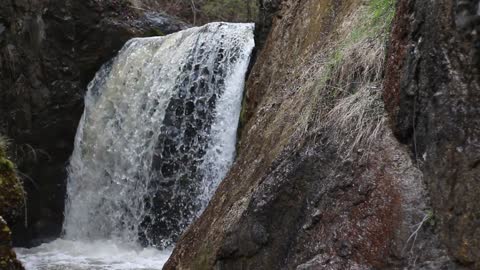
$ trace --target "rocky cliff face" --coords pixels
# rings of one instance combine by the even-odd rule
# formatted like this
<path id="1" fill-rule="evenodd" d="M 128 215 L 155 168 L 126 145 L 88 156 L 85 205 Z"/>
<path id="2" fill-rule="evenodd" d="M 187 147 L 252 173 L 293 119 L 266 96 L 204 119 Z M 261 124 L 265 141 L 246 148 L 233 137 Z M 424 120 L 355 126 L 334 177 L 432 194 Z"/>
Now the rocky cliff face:
<path id="1" fill-rule="evenodd" d="M 478 205 L 473 196 L 478 193 L 477 148 L 478 112 L 475 108 L 478 89 L 478 40 L 475 27 L 478 27 L 478 1 L 397 1 L 381 0 L 358 1 L 308 0 L 304 1 L 284 0 L 274 15 L 271 31 L 248 79 L 242 132 L 235 164 L 201 217 L 191 226 L 178 243 L 165 269 L 449 269 L 479 268 L 475 264 L 478 248 Z M 394 28 L 390 34 L 390 23 L 393 18 Z"/>
<path id="2" fill-rule="evenodd" d="M 480 5 L 478 0 L 462 1 L 415 1 L 401 0 L 399 4 L 399 14 L 394 24 L 392 40 L 392 48 L 387 65 L 385 100 L 390 116 L 393 128 L 398 139 L 410 147 L 413 158 L 422 170 L 429 190 L 442 238 L 453 256 L 463 264 L 480 270 L 480 202 L 477 198 L 480 193 L 480 141 L 480 10 Z"/>
<path id="3" fill-rule="evenodd" d="M 409 0 L 262 0 L 257 35 L 260 50 L 248 80 L 237 160 L 204 213 L 182 237 L 165 269 L 480 269 L 480 204 L 476 197 L 480 192 L 479 176 L 480 152 L 479 131 L 480 5 L 478 0 L 445 0 L 431 1 Z M 0 5 L 0 132 L 13 137 L 12 154 L 26 178 L 28 226 L 18 225 L 14 230 L 17 244 L 33 244 L 32 239 L 54 237 L 60 233 L 64 201 L 65 166 L 71 153 L 73 138 L 83 107 L 83 96 L 87 84 L 101 64 L 111 58 L 126 40 L 134 36 L 159 35 L 183 29 L 186 25 L 164 14 L 148 11 L 149 1 L 69 1 L 15 0 Z M 18 218 L 23 206 L 17 182 L 5 182 L 14 172 L 0 172 L 0 194 L 18 194 L 11 200 L 0 196 L 0 203 L 8 206 L 1 213 L 9 224 Z M 10 234 L 0 218 L 0 266 L 19 267 L 10 249 Z M 13 168 L 10 162 L 0 158 L 0 168 Z"/>
<path id="4" fill-rule="evenodd" d="M 83 110 L 83 97 L 87 84 L 102 64 L 111 58 L 128 39 L 137 36 L 164 35 L 185 28 L 185 24 L 167 15 L 150 11 L 144 7 L 140 10 L 128 1 L 44 1 L 40 0 L 30 1 L 17 0 L 7 1 L 0 6 L 0 117 L 0 131 L 13 139 L 12 152 L 21 172 L 26 175 L 25 185 L 28 196 L 28 227 L 20 226 L 14 229 L 16 244 L 28 245 L 32 243 L 30 239 L 56 237 L 60 233 L 63 214 L 66 175 L 65 168 L 73 147 L 73 140 L 79 119 Z"/>

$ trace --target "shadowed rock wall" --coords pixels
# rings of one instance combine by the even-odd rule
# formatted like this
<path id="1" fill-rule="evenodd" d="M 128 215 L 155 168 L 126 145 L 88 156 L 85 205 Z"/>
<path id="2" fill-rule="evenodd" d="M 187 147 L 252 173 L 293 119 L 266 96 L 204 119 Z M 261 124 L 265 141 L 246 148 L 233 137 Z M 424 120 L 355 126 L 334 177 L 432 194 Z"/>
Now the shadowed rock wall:
<path id="1" fill-rule="evenodd" d="M 18 270 L 23 269 L 22 265 L 17 259 L 12 247 L 11 231 L 9 227 L 22 221 L 21 217 L 23 216 L 24 211 L 25 193 L 22 187 L 22 184 L 16 173 L 15 165 L 7 158 L 6 150 L 8 142 L 4 137 L 0 135 L 0 268 L 7 270 Z"/>
<path id="2" fill-rule="evenodd" d="M 440 229 L 443 242 L 447 245 L 450 253 L 463 264 L 480 270 L 480 202 L 478 198 L 480 191 L 480 106 L 480 5 L 478 0 L 454 1 L 423 1 L 401 0 L 397 17 L 394 23 L 390 55 L 387 65 L 385 100 L 395 134 L 398 139 L 409 146 L 412 152 L 412 157 L 423 171 Z"/>

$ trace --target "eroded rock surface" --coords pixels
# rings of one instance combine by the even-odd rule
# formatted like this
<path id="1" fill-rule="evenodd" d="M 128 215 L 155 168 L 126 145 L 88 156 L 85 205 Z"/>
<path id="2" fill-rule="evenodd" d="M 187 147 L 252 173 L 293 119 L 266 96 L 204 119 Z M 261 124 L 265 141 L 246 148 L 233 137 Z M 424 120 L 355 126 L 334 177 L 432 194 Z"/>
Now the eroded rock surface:
<path id="1" fill-rule="evenodd" d="M 400 0 L 397 18 L 394 23 L 390 56 L 387 65 L 385 100 L 397 138 L 410 146 L 413 158 L 420 166 L 424 174 L 435 212 L 435 217 L 440 226 L 442 239 L 453 256 L 463 264 L 474 269 L 480 269 L 480 202 L 477 197 L 480 192 L 479 176 L 480 172 L 480 106 L 480 5 L 478 0 L 454 1 L 418 1 Z"/>
<path id="2" fill-rule="evenodd" d="M 438 228 L 421 172 L 411 154 L 411 150 L 398 142 L 388 126 L 382 95 L 385 48 L 396 6 L 394 1 L 342 1 L 316 0 L 300 1 L 286 0 L 270 15 L 273 19 L 271 31 L 248 79 L 243 128 L 236 161 L 229 174 L 218 189 L 208 208 L 180 239 L 165 269 L 463 269 L 451 260 L 438 237 Z"/>

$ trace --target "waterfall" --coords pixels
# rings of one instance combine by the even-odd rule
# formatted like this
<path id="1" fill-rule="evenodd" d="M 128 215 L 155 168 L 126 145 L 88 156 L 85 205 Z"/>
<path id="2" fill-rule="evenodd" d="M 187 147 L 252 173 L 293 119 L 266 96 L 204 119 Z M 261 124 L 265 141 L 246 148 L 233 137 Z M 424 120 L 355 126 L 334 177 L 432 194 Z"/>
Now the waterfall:
<path id="1" fill-rule="evenodd" d="M 237 128 L 245 76 L 254 44 L 252 24 L 211 23 L 202 27 L 193 28 L 163 37 L 138 38 L 128 41 L 115 58 L 104 65 L 89 85 L 85 100 L 85 109 L 76 134 L 74 151 L 70 161 L 63 238 L 29 249 L 17 248 L 16 252 L 27 270 L 49 270 L 58 269 L 81 270 L 132 270 L 161 269 L 170 254 L 170 248 L 189 224 L 204 209 L 217 186 L 224 177 L 234 159 Z"/>
<path id="2" fill-rule="evenodd" d="M 253 24 L 210 23 L 202 27 L 192 28 L 163 37 L 137 38 L 128 41 L 116 57 L 103 66 L 89 85 L 85 100 L 85 109 L 77 131 L 74 150 L 68 170 L 67 197 L 64 226 L 64 239 L 86 241 L 103 239 L 163 248 L 172 245 L 181 233 L 204 208 L 215 189 L 226 173 L 234 158 L 237 125 L 240 111 L 244 79 L 253 46 Z"/>

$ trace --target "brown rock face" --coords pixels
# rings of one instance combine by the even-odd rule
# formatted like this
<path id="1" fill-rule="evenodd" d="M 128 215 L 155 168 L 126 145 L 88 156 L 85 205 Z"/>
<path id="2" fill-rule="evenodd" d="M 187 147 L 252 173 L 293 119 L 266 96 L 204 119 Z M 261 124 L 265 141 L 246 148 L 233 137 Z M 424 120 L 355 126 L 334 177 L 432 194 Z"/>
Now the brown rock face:
<path id="1" fill-rule="evenodd" d="M 480 145 L 479 141 L 480 135 L 480 17 L 479 2 L 475 0 L 457 1 L 419 1 L 403 0 L 398 2 L 402 13 L 395 21 L 388 66 L 392 67 L 386 74 L 387 85 L 385 99 L 396 136 L 403 142 L 410 146 L 415 160 L 421 165 L 435 211 L 435 217 L 440 223 L 442 240 L 447 246 L 451 255 L 462 263 L 475 269 L 480 269 L 480 202 L 477 197 L 480 192 Z"/>
<path id="2" fill-rule="evenodd" d="M 57 237 L 60 232 L 63 216 L 66 172 L 65 168 L 72 150 L 77 125 L 83 110 L 83 97 L 87 84 L 101 65 L 115 55 L 128 39 L 138 36 L 161 35 L 177 31 L 187 26 L 171 17 L 158 13 L 132 8 L 129 1 L 82 1 L 39 1 L 2 1 L 0 11 L 0 132 L 13 139 L 12 151 L 14 159 L 23 173 L 29 176 L 25 181 L 25 186 L 28 196 L 28 227 L 21 226 L 14 228 L 14 239 L 17 244 L 26 245 L 32 244 L 32 239 Z"/>
<path id="3" fill-rule="evenodd" d="M 273 16 L 271 31 L 248 79 L 244 115 L 245 125 L 242 130 L 237 159 L 230 172 L 221 184 L 206 210 L 181 238 L 164 269 L 403 269 L 407 267 L 414 269 L 463 269 L 450 260 L 437 238 L 437 229 L 421 172 L 412 159 L 408 148 L 399 144 L 386 123 L 382 91 L 386 42 L 395 8 L 395 1 L 285 0 Z M 401 51 L 405 45 L 401 41 L 396 50 Z M 402 66 L 402 60 L 397 60 L 397 65 Z M 396 20 L 404 18 L 399 14 Z"/>

